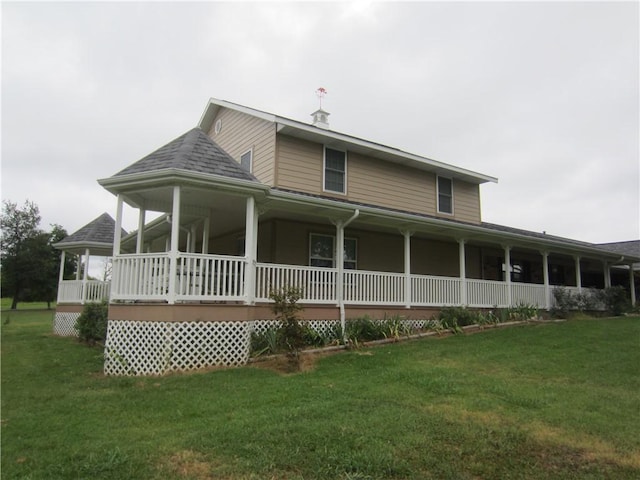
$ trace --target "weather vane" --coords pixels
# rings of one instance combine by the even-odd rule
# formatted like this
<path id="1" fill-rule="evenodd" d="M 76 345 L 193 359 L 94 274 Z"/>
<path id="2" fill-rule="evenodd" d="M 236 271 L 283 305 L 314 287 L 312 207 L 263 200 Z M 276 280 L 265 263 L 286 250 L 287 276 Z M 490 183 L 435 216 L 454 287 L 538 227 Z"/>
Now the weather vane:
<path id="1" fill-rule="evenodd" d="M 322 109 L 322 100 L 327 93 L 328 93 L 326 89 L 322 87 L 319 87 L 316 91 L 316 95 L 318 96 L 319 100 L 320 109 Z"/>

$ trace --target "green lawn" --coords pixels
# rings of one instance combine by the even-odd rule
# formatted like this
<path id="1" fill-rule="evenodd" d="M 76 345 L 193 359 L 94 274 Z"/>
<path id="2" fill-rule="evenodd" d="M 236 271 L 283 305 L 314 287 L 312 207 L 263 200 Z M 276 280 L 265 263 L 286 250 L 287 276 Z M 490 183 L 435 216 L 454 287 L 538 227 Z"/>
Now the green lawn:
<path id="1" fill-rule="evenodd" d="M 15 479 L 420 479 L 601 479 L 640 479 L 640 318 L 582 320 L 490 330 L 472 335 L 425 339 L 336 354 L 319 360 L 314 370 L 294 375 L 282 375 L 266 369 L 250 367 L 162 377 L 112 378 L 101 375 L 102 352 L 50 334 L 52 312 L 23 310 L 2 313 L 2 479 Z"/>

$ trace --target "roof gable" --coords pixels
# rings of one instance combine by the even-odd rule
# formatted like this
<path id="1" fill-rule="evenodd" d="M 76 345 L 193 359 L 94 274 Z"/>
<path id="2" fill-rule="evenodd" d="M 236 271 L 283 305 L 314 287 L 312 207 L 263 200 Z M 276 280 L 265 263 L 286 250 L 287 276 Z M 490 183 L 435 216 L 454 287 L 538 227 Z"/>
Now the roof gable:
<path id="1" fill-rule="evenodd" d="M 66 250 L 79 253 L 87 249 L 87 248 L 96 252 L 104 254 L 109 254 L 113 244 L 115 228 L 115 221 L 108 213 L 104 213 L 75 232 L 55 244 L 54 247 L 62 250 Z M 122 236 L 127 235 L 126 231 L 122 228 Z"/>
<path id="2" fill-rule="evenodd" d="M 170 169 L 174 169 L 216 175 L 251 181 L 258 181 L 253 175 L 245 170 L 226 152 L 204 133 L 201 128 L 196 127 L 117 173 L 113 177 Z"/>

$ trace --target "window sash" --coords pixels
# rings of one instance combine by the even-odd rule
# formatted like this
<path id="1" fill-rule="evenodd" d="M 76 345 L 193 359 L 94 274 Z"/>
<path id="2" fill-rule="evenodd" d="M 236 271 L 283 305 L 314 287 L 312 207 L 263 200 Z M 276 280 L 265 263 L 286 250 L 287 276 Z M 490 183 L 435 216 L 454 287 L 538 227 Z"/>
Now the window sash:
<path id="1" fill-rule="evenodd" d="M 324 190 L 340 193 L 346 193 L 346 152 L 340 151 L 325 147 L 324 164 Z"/>
<path id="2" fill-rule="evenodd" d="M 335 267 L 335 263 L 336 241 L 335 236 L 331 235 L 310 233 L 309 261 L 310 266 L 333 268 Z M 343 257 L 343 265 L 345 269 L 357 269 L 357 239 L 353 238 L 345 238 Z"/>
<path id="3" fill-rule="evenodd" d="M 437 177 L 438 197 L 438 203 L 437 208 L 439 213 L 453 214 L 453 180 L 449 178 L 443 177 Z"/>
<path id="4" fill-rule="evenodd" d="M 243 169 L 250 173 L 252 172 L 252 150 L 250 150 L 241 155 L 240 160 L 240 164 Z"/>

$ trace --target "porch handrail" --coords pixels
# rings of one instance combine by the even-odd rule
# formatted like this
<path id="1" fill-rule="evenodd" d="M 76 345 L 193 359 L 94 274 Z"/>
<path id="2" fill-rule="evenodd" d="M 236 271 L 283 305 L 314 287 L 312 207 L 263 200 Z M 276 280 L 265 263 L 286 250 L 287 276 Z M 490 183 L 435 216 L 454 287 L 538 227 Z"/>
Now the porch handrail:
<path id="1" fill-rule="evenodd" d="M 387 272 L 381 272 L 361 270 L 344 270 L 344 300 L 346 304 L 398 305 L 404 305 L 405 301 L 405 276 L 403 273 Z"/>
<path id="2" fill-rule="evenodd" d="M 81 280 L 63 280 L 58 286 L 57 303 L 69 303 L 78 304 L 99 302 L 110 297 L 110 281 L 89 280 L 85 281 Z"/>
<path id="3" fill-rule="evenodd" d="M 271 290 L 277 290 L 286 286 L 296 287 L 302 289 L 303 297 L 299 300 L 303 303 L 319 303 L 324 304 L 337 302 L 336 290 L 337 270 L 332 268 L 263 263 L 256 263 L 256 291 L 255 300 L 264 302 L 270 301 L 269 296 Z"/>

